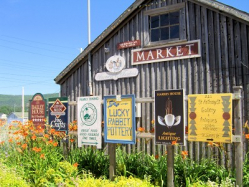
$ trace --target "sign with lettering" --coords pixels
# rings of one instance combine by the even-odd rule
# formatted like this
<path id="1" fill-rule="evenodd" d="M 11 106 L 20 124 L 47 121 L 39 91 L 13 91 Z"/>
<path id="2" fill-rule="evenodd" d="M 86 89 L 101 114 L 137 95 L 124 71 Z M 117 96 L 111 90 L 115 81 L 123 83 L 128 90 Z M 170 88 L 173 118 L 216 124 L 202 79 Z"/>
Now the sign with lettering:
<path id="1" fill-rule="evenodd" d="M 57 97 L 55 98 L 49 98 L 48 101 L 49 119 L 49 123 L 51 127 L 57 131 L 62 131 L 68 134 L 68 98 L 66 97 Z"/>
<path id="2" fill-rule="evenodd" d="M 188 95 L 188 141 L 192 141 L 215 142 L 232 143 L 232 93 L 223 93 L 221 94 L 204 94 Z"/>
<path id="3" fill-rule="evenodd" d="M 133 65 L 158 62 L 174 60 L 190 58 L 194 58 L 199 57 L 201 56 L 200 45 L 200 40 L 193 40 L 195 41 L 190 41 L 182 43 L 178 43 L 173 45 L 168 45 L 157 47 L 140 49 L 136 49 L 132 50 L 131 63 Z"/>
<path id="4" fill-rule="evenodd" d="M 133 41 L 129 41 L 121 43 L 120 42 L 117 46 L 117 49 L 121 49 L 134 47 L 139 46 L 141 45 L 141 41 L 139 40 L 135 40 Z"/>
<path id="5" fill-rule="evenodd" d="M 29 120 L 33 121 L 33 124 L 36 129 L 38 126 L 44 129 L 45 127 L 46 109 L 46 101 L 41 93 L 36 93 L 32 98 L 32 100 L 30 100 Z"/>
<path id="6" fill-rule="evenodd" d="M 77 105 L 78 113 L 77 111 L 78 117 L 77 116 L 78 124 L 78 147 L 82 147 L 82 145 L 92 145 L 97 146 L 98 150 L 102 148 L 102 126 L 101 128 L 102 122 L 101 120 L 102 116 L 101 103 L 102 99 L 101 96 L 92 96 L 88 97 L 78 97 L 77 101 Z"/>
<path id="7" fill-rule="evenodd" d="M 155 123 L 155 143 L 158 144 L 170 144 L 174 141 L 178 143 L 179 144 L 184 145 L 185 140 L 184 115 L 184 90 L 158 90 L 160 91 L 155 91 L 155 114 L 156 118 Z"/>
<path id="8" fill-rule="evenodd" d="M 121 99 L 116 100 L 116 96 L 105 96 L 104 99 L 104 138 L 105 142 L 110 143 L 132 144 L 135 144 L 136 140 L 135 135 L 135 131 L 136 127 L 135 122 L 135 95 L 121 95 Z"/>
<path id="9" fill-rule="evenodd" d="M 95 78 L 96 81 L 111 80 L 116 80 L 120 78 L 123 78 L 134 77 L 138 75 L 138 70 L 137 68 L 125 69 L 124 70 L 125 64 L 125 60 L 122 56 L 116 55 L 114 55 L 109 58 L 106 63 L 106 69 L 109 71 L 107 72 L 96 73 Z"/>

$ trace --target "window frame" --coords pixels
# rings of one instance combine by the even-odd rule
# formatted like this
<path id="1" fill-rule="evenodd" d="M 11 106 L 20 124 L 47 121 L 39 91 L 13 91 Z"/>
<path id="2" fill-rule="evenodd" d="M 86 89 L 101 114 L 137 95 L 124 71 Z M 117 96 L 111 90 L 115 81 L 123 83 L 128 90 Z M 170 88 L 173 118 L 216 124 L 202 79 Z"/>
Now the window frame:
<path id="1" fill-rule="evenodd" d="M 185 30 L 186 30 L 185 17 L 185 3 L 179 3 L 177 4 L 176 4 L 159 8 L 158 8 L 147 10 L 144 13 L 144 19 L 145 17 L 144 24 L 145 22 L 144 27 L 145 34 L 144 41 L 144 46 L 151 46 L 163 44 L 180 42 L 188 40 L 186 38 L 186 31 L 182 31 Z M 169 13 L 175 12 L 179 11 L 179 38 L 175 38 L 166 40 L 162 40 L 151 42 L 151 38 L 150 19 L 151 16 L 158 16 Z"/>

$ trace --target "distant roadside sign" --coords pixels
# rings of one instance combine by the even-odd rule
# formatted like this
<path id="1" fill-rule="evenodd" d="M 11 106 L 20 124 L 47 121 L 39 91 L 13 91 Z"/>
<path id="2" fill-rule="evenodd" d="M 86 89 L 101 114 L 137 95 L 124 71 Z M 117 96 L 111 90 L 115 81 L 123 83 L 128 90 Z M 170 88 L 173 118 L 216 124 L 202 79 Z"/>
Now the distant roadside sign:
<path id="1" fill-rule="evenodd" d="M 204 94 L 188 95 L 188 140 L 191 141 L 215 142 L 232 143 L 232 93 L 223 93 L 221 94 Z"/>
<path id="2" fill-rule="evenodd" d="M 44 129 L 45 127 L 46 109 L 46 101 L 41 93 L 36 93 L 32 98 L 30 101 L 29 119 L 30 120 L 32 120 L 35 127 L 37 128 L 39 126 Z"/>
<path id="3" fill-rule="evenodd" d="M 49 104 L 48 108 L 49 112 L 49 125 L 54 129 L 57 131 L 64 131 L 67 135 L 68 133 L 68 98 L 66 97 L 58 97 L 54 98 L 50 98 L 47 100 L 49 100 L 48 104 Z"/>

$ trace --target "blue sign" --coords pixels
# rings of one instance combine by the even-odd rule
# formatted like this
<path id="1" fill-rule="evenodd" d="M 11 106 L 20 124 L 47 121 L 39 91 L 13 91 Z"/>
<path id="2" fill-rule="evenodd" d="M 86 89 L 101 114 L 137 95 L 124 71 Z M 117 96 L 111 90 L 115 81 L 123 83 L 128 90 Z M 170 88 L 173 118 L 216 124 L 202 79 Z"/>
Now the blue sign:
<path id="1" fill-rule="evenodd" d="M 49 103 L 48 107 L 49 113 L 49 126 L 57 131 L 64 131 L 67 135 L 68 133 L 68 101 L 67 97 L 60 97 L 56 98 L 49 98 Z"/>

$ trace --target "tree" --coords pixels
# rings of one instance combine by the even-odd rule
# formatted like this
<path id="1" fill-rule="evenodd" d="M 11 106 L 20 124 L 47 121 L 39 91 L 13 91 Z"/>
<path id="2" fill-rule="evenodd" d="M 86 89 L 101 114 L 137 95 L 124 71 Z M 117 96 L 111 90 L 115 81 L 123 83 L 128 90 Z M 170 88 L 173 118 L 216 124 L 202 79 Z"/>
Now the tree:
<path id="1" fill-rule="evenodd" d="M 0 109 L 0 113 L 3 113 L 9 115 L 13 110 L 13 108 L 12 110 L 10 106 L 1 106 Z"/>

